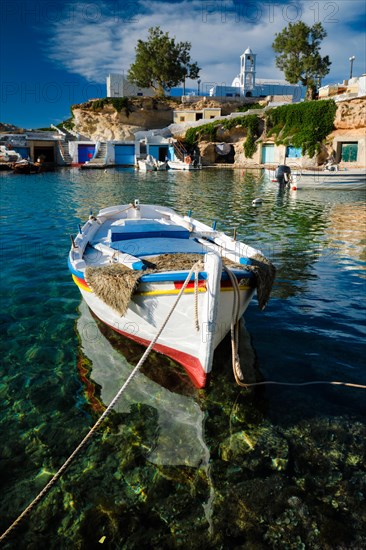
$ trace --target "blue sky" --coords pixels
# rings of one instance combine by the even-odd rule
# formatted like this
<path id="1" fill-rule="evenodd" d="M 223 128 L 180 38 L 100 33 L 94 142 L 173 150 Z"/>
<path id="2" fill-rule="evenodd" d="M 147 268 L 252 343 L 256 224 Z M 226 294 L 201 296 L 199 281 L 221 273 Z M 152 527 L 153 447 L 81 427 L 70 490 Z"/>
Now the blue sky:
<path id="1" fill-rule="evenodd" d="M 107 1 L 89 0 L 82 2 L 74 0 L 2 0 L 0 7 L 0 68 L 1 86 L 0 121 L 28 128 L 44 127 L 52 123 L 56 124 L 70 116 L 70 105 L 106 95 L 105 78 L 109 72 L 126 72 L 134 59 L 134 49 L 138 39 L 146 39 L 149 27 L 158 25 L 179 41 L 188 41 L 192 43 L 191 55 L 201 68 L 201 90 L 207 90 L 213 84 L 230 84 L 239 71 L 239 56 L 249 45 L 257 55 L 257 78 L 283 78 L 283 74 L 275 68 L 275 58 L 271 45 L 275 35 L 291 22 L 302 20 L 309 25 L 321 21 L 328 34 L 322 45 L 322 55 L 329 55 L 332 62 L 331 70 L 323 83 L 341 81 L 349 76 L 350 68 L 349 56 L 356 56 L 352 73 L 357 76 L 365 72 L 366 37 L 365 32 L 366 6 L 365 0 L 262 0 L 169 0 L 111 0 Z M 188 82 L 187 86 L 197 87 L 196 83 Z"/>

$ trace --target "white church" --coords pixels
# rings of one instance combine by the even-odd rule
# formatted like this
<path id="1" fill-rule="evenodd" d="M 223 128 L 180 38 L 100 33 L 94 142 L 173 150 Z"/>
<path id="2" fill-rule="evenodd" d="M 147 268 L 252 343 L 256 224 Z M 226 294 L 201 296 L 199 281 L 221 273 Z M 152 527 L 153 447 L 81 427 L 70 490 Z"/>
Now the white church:
<path id="1" fill-rule="evenodd" d="M 256 77 L 256 54 L 248 47 L 240 57 L 240 74 L 235 77 L 231 86 L 221 85 L 216 85 L 210 89 L 210 96 L 223 98 L 224 97 L 240 98 L 244 97 L 263 98 L 269 96 L 274 96 L 291 97 L 293 103 L 298 102 L 302 99 L 304 92 L 304 87 L 300 85 L 293 85 L 284 80 L 278 79 L 260 79 Z"/>

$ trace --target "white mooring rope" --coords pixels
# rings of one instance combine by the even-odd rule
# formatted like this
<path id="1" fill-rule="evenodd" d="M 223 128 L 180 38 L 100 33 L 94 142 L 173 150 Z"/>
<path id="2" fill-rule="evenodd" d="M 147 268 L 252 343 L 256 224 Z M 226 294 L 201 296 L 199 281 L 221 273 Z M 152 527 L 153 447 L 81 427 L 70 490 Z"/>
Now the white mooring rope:
<path id="1" fill-rule="evenodd" d="M 225 266 L 223 266 L 231 281 L 234 292 L 232 317 L 231 326 L 232 365 L 235 380 L 238 385 L 245 388 L 268 385 L 273 385 L 297 387 L 301 387 L 317 385 L 331 385 L 356 388 L 359 389 L 366 389 L 366 385 L 352 383 L 339 381 L 318 381 L 296 382 L 265 381 L 250 383 L 245 383 L 243 374 L 240 367 L 239 348 L 239 325 L 240 303 L 240 290 L 238 282 L 235 276 L 230 269 Z"/>
<path id="2" fill-rule="evenodd" d="M 170 318 L 186 288 L 196 268 L 196 262 L 191 269 L 181 288 L 179 293 L 171 309 L 156 335 L 147 348 L 140 360 L 114 398 L 101 416 L 68 458 L 43 489 L 28 506 L 9 527 L 0 537 L 0 543 L 4 541 L 5 539 L 19 524 L 41 500 L 45 496 L 71 463 L 82 448 L 83 448 L 111 411 L 129 384 L 135 376 L 146 360 L 153 347 L 167 324 Z"/>

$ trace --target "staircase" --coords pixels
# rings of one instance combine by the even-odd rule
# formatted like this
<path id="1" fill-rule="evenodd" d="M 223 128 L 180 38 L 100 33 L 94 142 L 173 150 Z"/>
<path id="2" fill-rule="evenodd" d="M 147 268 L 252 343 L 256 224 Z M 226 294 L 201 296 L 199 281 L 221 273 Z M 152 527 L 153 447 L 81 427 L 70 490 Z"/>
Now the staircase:
<path id="1" fill-rule="evenodd" d="M 67 141 L 65 144 L 63 144 L 61 140 L 58 143 L 59 147 L 60 155 L 65 165 L 71 165 L 73 161 L 73 160 L 68 151 L 68 150 L 65 149 L 64 145 L 65 145 L 67 145 Z"/>
<path id="2" fill-rule="evenodd" d="M 73 164 L 73 160 L 68 149 L 68 142 L 75 139 L 65 127 L 63 131 L 58 127 L 52 124 L 51 123 L 51 127 L 58 132 L 59 135 L 62 136 L 58 141 L 58 145 L 60 156 L 64 164 L 68 166 Z"/>
<path id="3" fill-rule="evenodd" d="M 99 142 L 99 146 L 97 146 L 97 150 L 94 156 L 87 164 L 88 167 L 101 167 L 106 166 L 107 160 L 107 143 L 105 142 Z"/>
<path id="4" fill-rule="evenodd" d="M 184 161 L 185 156 L 187 156 L 187 151 L 184 146 L 182 142 L 178 139 L 174 142 L 173 143 L 174 151 L 175 155 L 179 160 Z"/>

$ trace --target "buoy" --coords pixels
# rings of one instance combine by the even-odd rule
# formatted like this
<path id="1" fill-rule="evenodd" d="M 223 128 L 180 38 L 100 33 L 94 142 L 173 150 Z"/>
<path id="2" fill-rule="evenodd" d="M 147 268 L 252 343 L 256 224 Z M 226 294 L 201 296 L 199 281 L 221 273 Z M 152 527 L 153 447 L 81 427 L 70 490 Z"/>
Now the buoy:
<path id="1" fill-rule="evenodd" d="M 262 204 L 262 200 L 261 198 L 257 198 L 252 201 L 252 205 L 254 206 Z"/>
<path id="2" fill-rule="evenodd" d="M 292 186 L 291 190 L 292 189 L 294 191 L 298 190 L 297 189 L 297 187 L 296 186 Z"/>

